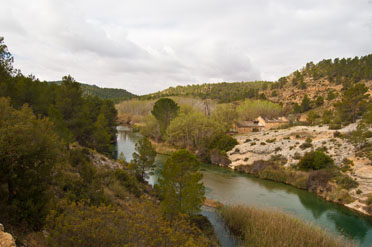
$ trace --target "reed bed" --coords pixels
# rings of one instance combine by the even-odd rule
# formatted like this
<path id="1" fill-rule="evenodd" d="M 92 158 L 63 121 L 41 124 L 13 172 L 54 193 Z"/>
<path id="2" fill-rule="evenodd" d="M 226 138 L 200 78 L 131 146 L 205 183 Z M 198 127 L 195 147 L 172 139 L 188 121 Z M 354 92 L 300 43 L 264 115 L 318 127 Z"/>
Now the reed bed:
<path id="1" fill-rule="evenodd" d="M 220 212 L 226 224 L 232 232 L 242 238 L 242 246 L 249 247 L 338 247 L 355 246 L 353 243 L 341 237 L 336 237 L 318 227 L 314 226 L 286 213 L 276 210 L 261 209 L 257 208 L 238 205 L 234 206 L 223 206 L 220 208 Z"/>

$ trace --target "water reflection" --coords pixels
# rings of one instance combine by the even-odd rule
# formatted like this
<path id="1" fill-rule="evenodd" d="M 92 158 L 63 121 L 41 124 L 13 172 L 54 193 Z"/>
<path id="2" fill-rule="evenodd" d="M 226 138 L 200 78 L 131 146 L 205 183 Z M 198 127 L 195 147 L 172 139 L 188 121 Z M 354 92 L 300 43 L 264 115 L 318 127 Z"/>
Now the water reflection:
<path id="1" fill-rule="evenodd" d="M 350 239 L 359 240 L 357 241 L 363 242 L 369 229 L 370 227 L 371 229 L 371 224 L 366 221 L 360 220 L 360 218 L 350 213 L 345 212 L 342 214 L 333 211 L 327 213 L 327 218 L 335 223 L 335 225 L 338 231 L 343 235 Z M 370 242 L 370 246 L 372 246 L 372 242 Z"/>
<path id="2" fill-rule="evenodd" d="M 310 197 L 302 193 L 301 192 L 298 196 L 303 206 L 310 211 L 315 219 L 319 219 L 322 216 L 324 212 L 328 210 L 328 206 L 323 199 L 316 197 Z"/>

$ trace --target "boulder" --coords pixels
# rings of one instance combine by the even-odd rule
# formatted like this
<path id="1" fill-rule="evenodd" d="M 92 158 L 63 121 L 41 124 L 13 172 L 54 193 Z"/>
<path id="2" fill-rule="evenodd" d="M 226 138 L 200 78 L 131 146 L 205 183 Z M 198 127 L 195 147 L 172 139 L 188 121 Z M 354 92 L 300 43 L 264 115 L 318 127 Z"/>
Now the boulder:
<path id="1" fill-rule="evenodd" d="M 16 247 L 15 241 L 11 234 L 4 232 L 4 227 L 1 223 L 0 225 L 0 247 Z"/>

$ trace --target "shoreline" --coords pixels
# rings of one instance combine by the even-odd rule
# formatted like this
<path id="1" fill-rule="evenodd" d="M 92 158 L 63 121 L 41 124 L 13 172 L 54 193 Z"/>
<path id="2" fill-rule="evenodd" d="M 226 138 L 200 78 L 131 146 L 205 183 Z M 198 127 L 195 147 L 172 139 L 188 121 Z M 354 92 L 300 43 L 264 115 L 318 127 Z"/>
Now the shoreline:
<path id="1" fill-rule="evenodd" d="M 319 193 L 317 189 L 317 191 L 311 191 L 307 189 L 301 188 L 293 184 L 280 181 L 277 181 L 273 179 L 260 177 L 253 173 L 248 172 L 244 170 L 238 170 L 234 168 L 229 167 L 225 167 L 219 166 L 222 168 L 227 168 L 235 172 L 252 175 L 253 176 L 259 179 L 261 179 L 271 181 L 288 185 L 298 189 L 304 190 L 316 195 L 317 196 L 329 202 L 337 204 L 342 206 L 349 210 L 350 210 L 361 215 L 365 217 L 372 217 L 372 214 L 367 212 L 367 211 L 362 208 L 362 203 L 357 200 L 359 199 L 355 199 L 353 202 L 349 203 L 343 203 L 336 201 L 338 200 L 333 200 L 328 197 L 327 198 L 328 193 Z"/>
<path id="2" fill-rule="evenodd" d="M 372 217 L 372 214 L 363 209 L 363 204 L 356 198 L 353 202 L 347 203 L 338 202 L 337 200 L 333 200 L 327 197 L 328 193 L 319 193 L 319 191 L 312 191 L 297 186 L 293 184 L 280 181 L 277 181 L 273 179 L 260 177 L 255 174 L 248 172 L 244 170 L 238 170 L 229 166 L 227 167 L 211 164 L 221 168 L 226 168 L 235 172 L 243 173 L 252 175 L 260 179 L 267 180 L 292 186 L 295 188 L 305 190 L 310 192 L 322 198 L 327 201 L 340 205 L 351 211 L 359 214 L 365 217 Z M 149 138 L 146 138 L 151 142 L 155 149 L 157 154 L 168 155 L 177 150 L 177 148 L 169 145 L 163 142 L 157 142 Z M 133 125 L 123 125 L 133 128 Z M 208 199 L 208 201 L 215 201 L 211 199 Z"/>

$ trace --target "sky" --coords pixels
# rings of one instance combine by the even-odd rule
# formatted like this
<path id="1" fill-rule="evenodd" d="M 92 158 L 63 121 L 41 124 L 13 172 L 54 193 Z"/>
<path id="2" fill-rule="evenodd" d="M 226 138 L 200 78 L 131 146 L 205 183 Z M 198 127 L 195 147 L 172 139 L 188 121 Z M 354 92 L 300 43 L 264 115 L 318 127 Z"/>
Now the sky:
<path id="1" fill-rule="evenodd" d="M 21 70 L 24 75 L 33 75 L 42 80 L 59 80 L 68 73 L 78 81 L 103 87 L 122 88 L 139 95 L 155 92 L 172 86 L 204 83 L 264 80 L 273 81 L 305 66 L 307 62 L 339 57 L 352 57 L 372 54 L 372 0 L 161 0 L 24 0 L 2 0 L 0 10 L 0 36 L 4 37 L 5 43 L 15 59 L 14 67 Z"/>

